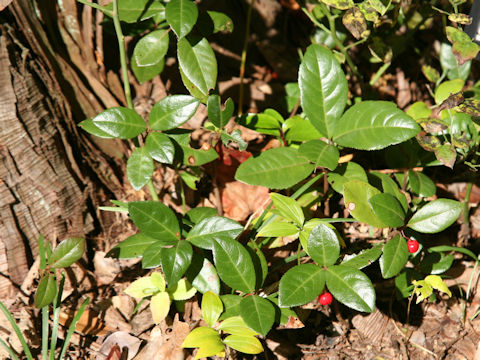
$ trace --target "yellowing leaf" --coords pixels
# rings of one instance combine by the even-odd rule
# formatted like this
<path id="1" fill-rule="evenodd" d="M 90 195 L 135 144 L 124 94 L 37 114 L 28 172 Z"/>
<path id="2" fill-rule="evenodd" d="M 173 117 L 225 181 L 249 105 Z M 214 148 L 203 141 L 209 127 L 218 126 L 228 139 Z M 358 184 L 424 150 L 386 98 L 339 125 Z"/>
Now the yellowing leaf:
<path id="1" fill-rule="evenodd" d="M 186 280 L 181 278 L 175 286 L 168 288 L 167 290 L 170 294 L 173 300 L 186 300 L 194 296 L 197 290 Z"/>
<path id="2" fill-rule="evenodd" d="M 165 291 L 165 281 L 162 274 L 157 272 L 153 273 L 150 275 L 152 283 L 159 291 Z"/>
<path id="3" fill-rule="evenodd" d="M 430 296 L 433 292 L 433 288 L 425 281 L 424 280 L 414 281 L 416 280 L 412 281 L 412 282 L 415 287 L 414 292 L 417 297 L 416 303 L 418 304 L 419 303 Z"/>
<path id="4" fill-rule="evenodd" d="M 160 323 L 167 315 L 169 311 L 171 302 L 169 294 L 166 292 L 161 292 L 151 297 L 150 308 L 152 315 L 153 319 L 156 324 Z"/>
<path id="5" fill-rule="evenodd" d="M 428 275 L 424 280 L 433 288 L 441 292 L 445 293 L 451 297 L 452 295 L 451 291 L 449 289 L 445 283 L 440 276 L 436 275 Z"/>
<path id="6" fill-rule="evenodd" d="M 212 328 L 206 327 L 198 327 L 189 333 L 183 342 L 181 346 L 183 348 L 192 348 L 204 346 L 207 342 L 213 342 L 217 339 L 220 340 L 220 336 L 218 332 Z"/>
<path id="7" fill-rule="evenodd" d="M 218 326 L 217 330 L 221 330 L 225 332 L 230 334 L 242 336 L 242 337 L 249 336 L 259 335 L 258 333 L 248 327 L 240 316 L 235 316 L 226 319 Z"/>
<path id="8" fill-rule="evenodd" d="M 209 326 L 213 326 L 217 321 L 223 311 L 223 304 L 219 297 L 211 291 L 208 291 L 203 295 L 201 307 L 202 311 L 202 316 Z"/>
<path id="9" fill-rule="evenodd" d="M 127 287 L 124 292 L 129 295 L 137 299 L 140 299 L 144 297 L 150 296 L 159 291 L 159 290 L 153 283 L 151 277 L 143 277 L 136 280 Z"/>
<path id="10" fill-rule="evenodd" d="M 234 349 L 244 353 L 251 354 L 257 354 L 263 352 L 263 348 L 259 340 L 252 336 L 247 336 L 231 335 L 224 339 L 224 343 Z"/>

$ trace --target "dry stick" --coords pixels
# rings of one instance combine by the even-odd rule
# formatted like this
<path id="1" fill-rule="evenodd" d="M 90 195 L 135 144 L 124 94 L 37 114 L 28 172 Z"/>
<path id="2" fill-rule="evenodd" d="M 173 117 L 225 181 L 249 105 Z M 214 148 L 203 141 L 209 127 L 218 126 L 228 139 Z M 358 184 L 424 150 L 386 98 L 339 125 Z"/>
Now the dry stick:
<path id="1" fill-rule="evenodd" d="M 255 0 L 251 0 L 248 10 L 246 24 L 244 43 L 242 51 L 240 70 L 240 80 L 239 91 L 238 112 L 238 116 L 242 115 L 243 111 L 243 100 L 244 94 L 243 90 L 244 84 L 244 79 L 246 62 L 247 50 L 250 32 L 250 27 L 251 17 L 253 6 Z"/>

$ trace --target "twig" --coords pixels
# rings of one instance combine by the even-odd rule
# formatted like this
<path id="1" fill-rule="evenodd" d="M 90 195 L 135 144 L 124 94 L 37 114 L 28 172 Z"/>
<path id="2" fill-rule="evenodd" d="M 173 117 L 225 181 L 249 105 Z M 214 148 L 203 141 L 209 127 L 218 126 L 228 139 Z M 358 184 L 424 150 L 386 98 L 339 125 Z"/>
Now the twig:
<path id="1" fill-rule="evenodd" d="M 250 27 L 251 17 L 253 6 L 255 0 L 251 0 L 249 6 L 247 15 L 245 35 L 241 58 L 240 71 L 239 99 L 238 104 L 238 116 L 242 115 L 243 111 L 244 91 L 243 93 L 244 81 L 245 69 L 248 43 L 250 32 Z"/>

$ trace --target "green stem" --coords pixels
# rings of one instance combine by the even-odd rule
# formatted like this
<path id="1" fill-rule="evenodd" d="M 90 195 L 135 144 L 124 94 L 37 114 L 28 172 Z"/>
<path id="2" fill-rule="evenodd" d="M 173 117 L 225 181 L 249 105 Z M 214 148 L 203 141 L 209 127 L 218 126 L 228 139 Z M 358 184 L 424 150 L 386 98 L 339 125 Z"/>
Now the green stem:
<path id="1" fill-rule="evenodd" d="M 52 331 L 50 345 L 50 352 L 49 359 L 54 360 L 56 346 L 57 346 L 59 323 L 60 308 L 62 297 L 65 280 L 65 273 L 66 272 L 62 271 L 58 292 L 56 296 L 53 301 L 53 314 Z"/>
<path id="2" fill-rule="evenodd" d="M 81 305 L 78 311 L 75 315 L 70 326 L 69 325 L 68 331 L 63 344 L 60 355 L 59 354 L 58 360 L 62 360 L 64 358 L 66 351 L 68 348 L 70 340 L 75 330 L 76 325 L 84 311 L 90 300 L 90 298 L 87 298 Z"/>
<path id="3" fill-rule="evenodd" d="M 467 225 L 469 225 L 469 202 L 473 185 L 473 181 L 469 181 L 471 182 L 468 182 L 466 187 L 465 198 L 463 204 L 463 223 Z"/>
<path id="4" fill-rule="evenodd" d="M 244 41 L 241 58 L 240 71 L 239 99 L 238 104 L 238 116 L 242 115 L 243 111 L 244 91 L 243 92 L 244 84 L 244 79 L 246 63 L 246 59 L 250 30 L 251 17 L 253 6 L 255 0 L 251 0 L 249 6 L 247 15 L 245 35 Z"/>
<path id="5" fill-rule="evenodd" d="M 0 338 L 0 344 L 9 354 L 13 360 L 19 360 L 19 359 L 15 353 L 12 349 L 4 340 Z"/>
<path id="6" fill-rule="evenodd" d="M 25 353 L 26 358 L 29 360 L 33 360 L 33 357 L 25 339 L 20 329 L 16 323 L 15 320 L 9 311 L 1 301 L 0 302 L 0 309 L 3 313 L 7 319 L 14 330 L 20 342 Z"/>
<path id="7" fill-rule="evenodd" d="M 370 80 L 369 85 L 372 86 L 378 81 L 378 80 L 385 72 L 389 67 L 390 65 L 390 63 L 384 63 L 379 69 L 376 73 L 374 77 Z"/>
<path id="8" fill-rule="evenodd" d="M 153 184 L 153 180 L 152 182 L 151 178 L 147 184 L 149 190 L 151 194 L 153 201 L 159 201 L 159 198 L 157 193 Z"/>
<path id="9" fill-rule="evenodd" d="M 88 2 L 84 0 L 77 0 L 78 2 L 96 9 L 101 11 L 108 16 L 113 17 L 113 12 L 109 9 L 108 8 L 97 4 L 92 2 Z"/>
<path id="10" fill-rule="evenodd" d="M 470 296 L 471 287 L 472 285 L 474 276 L 479 263 L 480 262 L 476 261 L 471 275 L 469 281 L 465 298 L 462 305 L 463 305 L 462 314 L 462 321 L 463 325 L 465 325 L 466 317 L 466 313 L 467 303 Z"/>
<path id="11" fill-rule="evenodd" d="M 47 305 L 42 308 L 42 358 L 44 359 L 48 359 L 48 348 L 49 326 L 49 305 Z"/>
<path id="12" fill-rule="evenodd" d="M 130 85 L 128 76 L 128 72 L 126 59 L 125 40 L 124 36 L 122 32 L 121 26 L 118 13 L 118 0 L 113 0 L 113 18 L 115 30 L 118 42 L 120 56 L 120 60 L 122 72 L 124 91 L 127 103 L 128 108 L 133 109 L 133 102 L 132 102 Z"/>

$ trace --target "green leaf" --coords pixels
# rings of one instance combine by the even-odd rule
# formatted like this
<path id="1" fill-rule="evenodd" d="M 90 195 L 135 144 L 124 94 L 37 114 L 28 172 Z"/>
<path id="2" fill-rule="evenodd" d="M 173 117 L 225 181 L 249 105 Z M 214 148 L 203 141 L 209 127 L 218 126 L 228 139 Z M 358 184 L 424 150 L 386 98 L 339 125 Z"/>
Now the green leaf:
<path id="1" fill-rule="evenodd" d="M 156 268 L 160 266 L 162 261 L 161 257 L 163 249 L 165 245 L 161 242 L 156 241 L 156 242 L 151 245 L 146 249 L 145 250 L 142 257 L 142 268 L 147 269 Z"/>
<path id="2" fill-rule="evenodd" d="M 57 285 L 55 280 L 55 276 L 49 272 L 45 272 L 41 279 L 34 296 L 34 303 L 36 308 L 42 308 L 52 303 L 56 295 L 57 291 Z"/>
<path id="3" fill-rule="evenodd" d="M 342 10 L 346 10 L 354 6 L 354 4 L 352 0 L 322 0 L 322 2 L 337 9 Z"/>
<path id="4" fill-rule="evenodd" d="M 244 298 L 243 299 L 240 304 L 240 314 L 247 326 L 264 336 L 270 331 L 275 319 L 275 307 L 270 301 L 257 295 L 252 295 Z"/>
<path id="5" fill-rule="evenodd" d="M 322 136 L 309 120 L 303 118 L 299 116 L 293 116 L 285 121 L 282 126 L 282 130 L 285 134 L 285 140 L 290 141 L 294 141 L 299 142 L 317 139 L 321 138 Z"/>
<path id="6" fill-rule="evenodd" d="M 158 1 L 144 0 L 118 0 L 118 10 L 120 21 L 130 23 L 134 23 L 148 19 L 164 11 L 164 5 Z M 113 4 L 111 3 L 106 6 L 109 10 L 113 12 Z M 109 13 L 105 13 L 107 16 L 113 16 Z"/>
<path id="7" fill-rule="evenodd" d="M 133 188 L 138 191 L 151 180 L 154 170 L 154 163 L 152 159 L 144 146 L 139 148 L 135 148 L 130 157 L 127 161 L 127 176 Z"/>
<path id="8" fill-rule="evenodd" d="M 140 39 L 135 46 L 133 53 L 136 65 L 140 67 L 151 66 L 158 64 L 163 58 L 166 54 L 168 49 L 169 43 L 168 30 L 155 30 Z"/>
<path id="9" fill-rule="evenodd" d="M 203 259 L 203 263 L 202 267 L 198 273 L 192 281 L 192 284 L 199 292 L 204 293 L 210 291 L 216 294 L 220 294 L 220 281 L 215 267 L 207 258 Z M 187 275 L 188 277 L 188 270 Z"/>
<path id="10" fill-rule="evenodd" d="M 420 270 L 424 273 L 427 274 L 437 275 L 441 274 L 450 269 L 454 259 L 453 254 L 446 255 L 442 253 L 438 253 L 434 252 L 435 253 L 430 253 L 425 256 L 422 260 L 419 265 Z"/>
<path id="11" fill-rule="evenodd" d="M 440 52 L 439 56 L 441 65 L 443 70 L 447 72 L 447 76 L 449 80 L 460 79 L 466 81 L 470 73 L 471 65 L 472 63 L 471 60 L 460 66 L 459 66 L 457 61 L 454 55 L 452 50 L 452 46 L 446 43 L 442 43 L 440 47 Z"/>
<path id="12" fill-rule="evenodd" d="M 417 211 L 410 220 L 407 226 L 421 233 L 437 233 L 444 230 L 455 222 L 461 213 L 463 207 L 460 202 L 448 199 L 437 199 L 427 204 Z"/>
<path id="13" fill-rule="evenodd" d="M 63 268 L 67 267 L 71 265 L 82 257 L 85 251 L 85 247 L 86 243 L 84 238 L 77 237 L 73 237 L 62 241 L 55 249 L 52 254 L 49 258 L 49 262 L 52 268 Z"/>
<path id="14" fill-rule="evenodd" d="M 232 19 L 223 13 L 215 11 L 208 11 L 200 13 L 197 23 L 197 26 L 202 34 L 206 36 L 219 32 L 233 32 L 234 26 Z"/>
<path id="15" fill-rule="evenodd" d="M 236 289 L 245 292 L 252 292 L 255 288 L 256 277 L 255 274 L 255 269 L 251 258 L 247 250 L 237 241 L 231 238 L 227 238 L 219 239 L 215 238 L 213 245 L 213 252 L 215 264 L 219 275 L 223 282 L 233 289 Z"/>
<path id="16" fill-rule="evenodd" d="M 242 323 L 246 326 L 243 320 L 240 316 L 240 303 L 243 299 L 241 296 L 237 295 L 225 294 L 227 295 L 221 295 L 220 297 L 224 305 L 225 310 L 220 317 L 220 320 L 228 319 L 230 321 L 231 318 L 235 317 L 241 320 Z M 253 332 L 252 330 L 252 334 L 256 334 Z M 224 324 L 222 321 L 222 325 Z M 233 332 L 228 332 L 231 333 Z"/>
<path id="17" fill-rule="evenodd" d="M 252 336 L 259 335 L 257 332 L 247 326 L 243 319 L 239 316 L 233 316 L 235 317 L 230 317 L 221 322 L 217 329 L 229 334 L 243 336 Z M 243 298 L 238 297 L 241 299 Z"/>
<path id="18" fill-rule="evenodd" d="M 339 152 L 336 146 L 326 144 L 324 141 L 318 140 L 310 140 L 300 146 L 299 150 L 299 154 L 304 156 L 314 163 L 316 167 L 325 167 L 333 171 L 337 167 L 338 163 L 339 156 Z"/>
<path id="19" fill-rule="evenodd" d="M 408 202 L 405 195 L 401 192 L 397 184 L 396 183 L 389 175 L 376 172 L 373 173 L 373 175 L 380 178 L 382 184 L 382 188 L 384 192 L 392 195 L 399 201 L 405 213 L 408 209 Z"/>
<path id="20" fill-rule="evenodd" d="M 289 197 L 276 193 L 271 193 L 270 196 L 273 202 L 274 208 L 270 211 L 275 214 L 279 215 L 285 219 L 293 222 L 299 226 L 303 226 L 304 221 L 305 219 L 303 211 L 300 205 L 293 198 Z"/>
<path id="21" fill-rule="evenodd" d="M 434 94 L 436 104 L 440 104 L 447 99 L 452 94 L 453 94 L 457 93 L 461 91 L 464 85 L 464 81 L 460 79 L 456 79 L 454 80 L 446 81 L 439 85 L 435 90 L 435 96 Z"/>
<path id="22" fill-rule="evenodd" d="M 173 247 L 167 248 L 163 248 L 161 252 L 161 261 L 162 269 L 168 284 L 172 285 L 177 283 L 186 272 L 191 262 L 193 250 L 191 245 L 188 241 L 180 240 Z"/>
<path id="23" fill-rule="evenodd" d="M 136 62 L 134 57 L 132 57 L 130 64 L 133 72 L 135 76 L 140 84 L 151 80 L 161 73 L 164 69 L 165 61 L 163 57 L 159 62 L 154 65 L 150 66 L 144 66 L 140 67 Z"/>
<path id="24" fill-rule="evenodd" d="M 245 114 L 235 120 L 239 123 L 239 124 L 248 128 L 264 134 L 267 134 L 276 136 L 280 136 L 280 130 L 282 126 L 280 121 L 276 117 L 266 113 L 261 113 L 259 114 Z"/>
<path id="25" fill-rule="evenodd" d="M 93 118 L 93 124 L 110 136 L 122 139 L 127 139 L 135 137 L 147 129 L 145 122 L 140 115 L 137 114 L 134 110 L 123 107 L 113 107 L 102 112 Z"/>
<path id="26" fill-rule="evenodd" d="M 94 124 L 93 119 L 89 118 L 82 121 L 77 125 L 82 128 L 82 129 L 90 134 L 94 135 L 98 137 L 108 139 L 112 139 L 116 136 L 112 136 L 107 133 L 99 128 Z"/>
<path id="27" fill-rule="evenodd" d="M 382 222 L 390 227 L 396 228 L 404 225 L 405 217 L 405 212 L 402 206 L 395 196 L 387 193 L 381 193 L 371 197 L 368 201 L 375 216 Z"/>
<path id="28" fill-rule="evenodd" d="M 334 133 L 334 126 L 341 116 L 345 108 L 348 97 L 348 87 L 346 78 L 338 62 L 330 50 L 320 45 L 312 44 L 307 48 L 300 66 L 298 82 L 300 90 L 302 108 L 310 121 L 317 130 L 328 138 L 331 138 Z"/>
<path id="29" fill-rule="evenodd" d="M 165 10 L 166 19 L 169 24 L 179 39 L 181 39 L 187 35 L 193 28 L 197 20 L 198 16 L 198 10 L 194 2 L 190 0 L 172 0 L 167 3 Z"/>
<path id="30" fill-rule="evenodd" d="M 379 258 L 382 253 L 383 243 L 381 243 L 376 245 L 371 248 L 363 250 L 359 253 L 352 256 L 345 256 L 344 260 L 342 261 L 342 265 L 347 266 L 353 267 L 359 269 L 359 270 L 369 265 Z"/>
<path id="31" fill-rule="evenodd" d="M 148 134 L 145 143 L 145 148 L 150 157 L 159 162 L 165 164 L 172 164 L 173 162 L 175 150 L 174 146 L 172 142 L 168 136 L 162 133 L 153 132 Z"/>
<path id="32" fill-rule="evenodd" d="M 430 253 L 431 252 L 437 252 L 454 251 L 459 252 L 471 257 L 473 260 L 478 261 L 478 258 L 472 251 L 465 248 L 451 246 L 445 245 L 441 245 L 439 246 L 429 248 Z"/>
<path id="33" fill-rule="evenodd" d="M 201 308 L 202 312 L 202 317 L 208 325 L 212 327 L 218 320 L 220 316 L 223 311 L 223 304 L 220 298 L 215 294 L 209 291 L 203 295 L 202 300 Z"/>
<path id="34" fill-rule="evenodd" d="M 393 102 L 383 101 L 364 101 L 350 107 L 338 122 L 334 129 L 333 137 L 335 142 L 343 146 L 363 150 L 379 150 L 391 145 L 397 144 L 405 141 L 413 137 L 421 130 L 417 123 L 409 116 L 401 110 L 397 108 Z"/>
<path id="35" fill-rule="evenodd" d="M 440 78 L 440 74 L 437 69 L 429 65 L 424 65 L 426 64 L 422 65 L 422 72 L 429 82 L 436 83 Z M 411 116 L 415 118 L 415 117 L 410 114 L 409 115 Z"/>
<path id="36" fill-rule="evenodd" d="M 294 267 L 287 271 L 282 277 L 279 284 L 279 307 L 289 307 L 303 305 L 315 299 L 323 289 L 325 281 L 325 271 L 319 266 L 312 264 L 302 264 Z"/>
<path id="37" fill-rule="evenodd" d="M 208 97 L 207 105 L 208 117 L 211 122 L 219 129 L 223 129 L 229 121 L 233 114 L 234 108 L 234 104 L 232 99 L 228 98 L 225 103 L 223 111 L 221 104 L 221 99 L 219 95 L 214 94 Z"/>
<path id="38" fill-rule="evenodd" d="M 178 41 L 177 52 L 180 69 L 184 75 L 195 88 L 197 90 L 205 97 L 206 97 L 211 89 L 215 88 L 217 79 L 217 62 L 213 51 L 207 39 L 205 38 L 200 39 L 196 38 L 183 38 Z M 186 2 L 190 0 L 182 0 Z"/>
<path id="39" fill-rule="evenodd" d="M 378 194 L 380 194 L 380 191 L 371 185 L 363 181 L 353 180 L 344 184 L 344 193 L 345 205 L 354 218 L 361 222 L 365 222 L 374 227 L 381 228 L 389 227 L 385 224 L 375 215 L 375 214 L 370 205 L 369 199 Z"/>
<path id="40" fill-rule="evenodd" d="M 197 207 L 189 210 L 185 215 L 194 225 L 197 224 L 204 219 L 216 216 L 218 215 L 217 209 L 210 207 Z"/>
<path id="41" fill-rule="evenodd" d="M 192 228 L 186 239 L 196 246 L 204 249 L 211 250 L 213 247 L 215 239 L 219 241 L 226 239 L 235 239 L 243 230 L 243 226 L 233 220 L 223 217 L 216 216 L 212 217 L 209 217 L 202 220 Z"/>
<path id="42" fill-rule="evenodd" d="M 306 158 L 299 156 L 296 149 L 285 147 L 268 150 L 260 154 L 258 157 L 250 158 L 239 166 L 235 175 L 235 179 L 251 185 L 258 185 L 276 189 L 284 189 L 292 186 L 304 179 L 311 173 L 314 167 Z"/>
<path id="43" fill-rule="evenodd" d="M 187 300 L 191 298 L 195 295 L 197 290 L 185 279 L 181 279 L 174 285 L 169 287 L 167 290 L 172 300 L 179 301 Z"/>
<path id="44" fill-rule="evenodd" d="M 450 144 L 446 143 L 434 149 L 435 156 L 438 160 L 446 166 L 451 168 L 452 170 L 455 163 L 457 157 L 457 153 L 454 146 Z"/>
<path id="45" fill-rule="evenodd" d="M 435 195 L 436 191 L 436 187 L 434 182 L 427 176 L 420 172 L 412 171 L 414 170 L 409 170 L 408 174 L 409 178 L 409 183 L 412 190 L 414 194 L 424 197 L 429 197 Z"/>
<path id="46" fill-rule="evenodd" d="M 178 240 L 180 236 L 180 229 L 177 218 L 171 209 L 162 203 L 157 201 L 143 201 L 139 202 L 130 202 L 128 206 L 130 216 L 137 227 L 147 235 L 163 242 L 163 244 L 175 244 Z"/>
<path id="47" fill-rule="evenodd" d="M 142 233 L 138 233 L 129 237 L 118 244 L 107 253 L 106 257 L 115 257 L 121 259 L 137 258 L 142 257 L 144 251 L 151 245 L 158 241 Z"/>
<path id="48" fill-rule="evenodd" d="M 390 278 L 396 276 L 404 267 L 408 261 L 409 253 L 406 241 L 402 236 L 397 235 L 386 243 L 383 249 L 383 253 L 379 261 L 380 267 L 382 274 L 383 278 Z"/>
<path id="49" fill-rule="evenodd" d="M 351 308 L 358 311 L 368 312 L 370 313 L 374 311 L 375 305 L 375 291 L 370 280 L 363 272 L 351 267 L 342 265 L 332 266 L 326 269 L 325 278 L 328 289 L 338 301 Z"/>
<path id="50" fill-rule="evenodd" d="M 184 165 L 191 166 L 200 166 L 218 158 L 218 154 L 213 147 L 207 150 L 203 149 L 195 149 L 191 148 L 189 144 L 190 140 L 190 135 L 191 131 L 182 129 L 171 130 L 167 135 L 173 140 L 176 147 L 176 153 Z"/>
<path id="51" fill-rule="evenodd" d="M 240 151 L 244 151 L 247 148 L 248 144 L 247 142 L 243 140 L 241 131 L 240 129 L 236 129 L 229 134 L 225 132 L 221 132 L 221 139 L 223 144 L 227 147 L 231 146 L 232 142 L 237 144 Z"/>
<path id="52" fill-rule="evenodd" d="M 186 171 L 183 171 L 179 173 L 180 177 L 185 184 L 191 189 L 196 191 L 197 190 L 197 186 L 196 184 L 199 180 L 200 182 L 201 177 L 190 173 Z"/>
<path id="53" fill-rule="evenodd" d="M 321 266 L 329 266 L 334 264 L 337 260 L 340 254 L 340 243 L 336 231 L 325 224 L 318 224 L 310 233 L 307 245 L 309 253 L 313 260 L 317 262 Z"/>
<path id="54" fill-rule="evenodd" d="M 168 130 L 176 128 L 190 119 L 195 113 L 200 103 L 200 101 L 191 96 L 185 95 L 172 95 L 164 98 L 154 105 L 149 117 L 149 124 L 153 130 Z"/>
<path id="55" fill-rule="evenodd" d="M 426 103 L 422 101 L 418 101 L 411 105 L 407 111 L 407 114 L 417 121 L 421 119 L 429 118 L 432 112 L 432 110 L 428 107 Z"/>
<path id="56" fill-rule="evenodd" d="M 328 181 L 334 190 L 339 193 L 343 195 L 344 184 L 352 180 L 358 180 L 368 182 L 368 178 L 366 173 L 362 166 L 352 161 L 348 161 L 350 162 L 342 164 L 336 168 L 334 172 L 329 172 L 327 176 Z"/>
<path id="57" fill-rule="evenodd" d="M 248 354 L 257 354 L 263 352 L 264 350 L 259 340 L 253 336 L 249 336 L 229 335 L 222 341 L 227 345 L 232 348 L 243 353 Z"/>
<path id="58" fill-rule="evenodd" d="M 269 223 L 262 227 L 256 235 L 256 237 L 276 237 L 289 236 L 297 234 L 299 230 L 297 226 L 293 224 L 280 221 L 276 221 Z"/>

